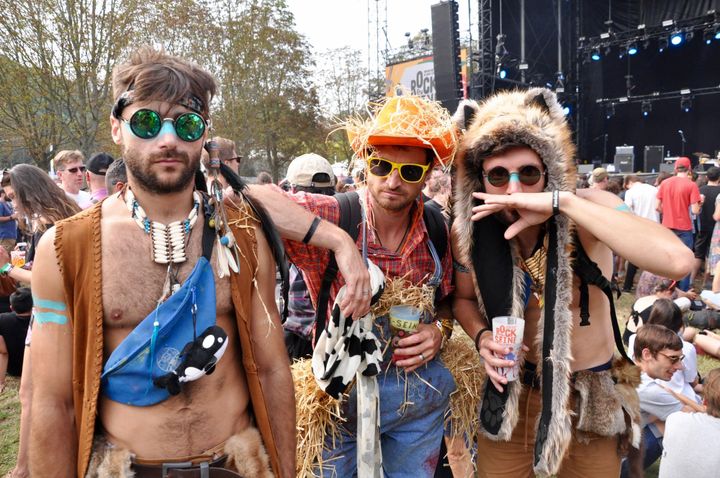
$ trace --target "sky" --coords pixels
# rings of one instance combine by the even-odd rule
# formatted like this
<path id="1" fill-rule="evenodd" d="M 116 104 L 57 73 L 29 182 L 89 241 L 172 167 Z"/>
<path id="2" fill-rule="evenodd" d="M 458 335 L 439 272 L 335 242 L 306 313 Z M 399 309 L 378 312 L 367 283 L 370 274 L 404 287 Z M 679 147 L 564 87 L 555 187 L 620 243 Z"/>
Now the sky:
<path id="1" fill-rule="evenodd" d="M 396 49 L 406 44 L 405 32 L 409 32 L 414 36 L 424 28 L 431 30 L 431 5 L 439 3 L 439 0 L 287 0 L 287 4 L 294 15 L 298 31 L 306 37 L 316 54 L 328 49 L 350 46 L 363 52 L 362 58 L 367 62 L 368 40 L 368 7 L 370 7 L 370 19 L 374 20 L 377 8 L 383 25 L 385 17 L 385 5 L 387 9 L 387 38 L 380 32 L 380 42 L 383 47 L 386 39 L 391 49 Z M 459 0 L 459 24 L 461 37 L 467 36 L 468 24 L 468 0 Z M 373 62 L 375 53 L 375 24 L 371 23 L 371 33 Z M 471 16 L 477 17 L 476 4 Z"/>

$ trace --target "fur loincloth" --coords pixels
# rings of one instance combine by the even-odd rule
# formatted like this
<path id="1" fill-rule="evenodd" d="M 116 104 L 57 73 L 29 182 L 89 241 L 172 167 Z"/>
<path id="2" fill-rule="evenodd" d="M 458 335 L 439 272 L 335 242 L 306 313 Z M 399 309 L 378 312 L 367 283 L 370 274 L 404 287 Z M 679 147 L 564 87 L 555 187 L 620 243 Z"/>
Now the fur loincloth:
<path id="1" fill-rule="evenodd" d="M 257 428 L 249 427 L 229 438 L 224 445 L 224 451 L 227 456 L 225 467 L 238 472 L 245 478 L 273 478 L 268 456 Z M 129 450 L 112 445 L 107 441 L 103 435 L 96 435 L 86 478 L 134 478 L 135 474 L 132 469 L 133 455 Z"/>

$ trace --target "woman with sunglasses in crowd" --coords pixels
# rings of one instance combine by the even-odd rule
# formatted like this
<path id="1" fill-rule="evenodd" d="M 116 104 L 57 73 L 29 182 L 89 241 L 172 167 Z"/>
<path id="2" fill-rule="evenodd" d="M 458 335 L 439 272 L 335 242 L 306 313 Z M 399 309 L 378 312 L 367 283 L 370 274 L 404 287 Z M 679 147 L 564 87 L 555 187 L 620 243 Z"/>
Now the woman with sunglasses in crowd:
<path id="1" fill-rule="evenodd" d="M 4 174 L 0 183 L 8 198 L 12 200 L 18 219 L 19 227 L 29 238 L 24 267 L 15 267 L 11 264 L 9 255 L 4 249 L 0 250 L 0 264 L 6 264 L 0 268 L 0 273 L 22 283 L 32 284 L 32 265 L 36 246 L 43 234 L 56 222 L 80 212 L 80 207 L 50 178 L 48 174 L 36 166 L 21 163 Z M 20 390 L 21 411 L 20 428 L 20 440 L 16 465 L 9 476 L 17 478 L 30 476 L 28 465 L 28 451 L 32 385 L 30 355 L 29 349 L 32 323 L 26 341 Z"/>

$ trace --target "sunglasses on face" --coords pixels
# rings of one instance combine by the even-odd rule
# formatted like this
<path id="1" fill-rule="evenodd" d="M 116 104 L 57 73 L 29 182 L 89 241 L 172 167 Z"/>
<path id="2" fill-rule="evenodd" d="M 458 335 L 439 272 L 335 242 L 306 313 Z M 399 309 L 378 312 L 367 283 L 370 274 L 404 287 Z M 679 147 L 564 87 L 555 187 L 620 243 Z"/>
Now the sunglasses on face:
<path id="1" fill-rule="evenodd" d="M 69 168 L 62 171 L 68 172 L 72 174 L 75 174 L 79 172 L 84 172 L 86 171 L 86 167 L 84 166 L 75 166 L 77 167 Z"/>
<path id="2" fill-rule="evenodd" d="M 499 187 L 505 186 L 513 176 L 524 185 L 529 186 L 535 185 L 546 173 L 533 165 L 526 165 L 521 167 L 516 171 L 511 172 L 502 166 L 493 167 L 489 172 L 483 172 L 484 177 L 492 186 Z"/>
<path id="3" fill-rule="evenodd" d="M 173 125 L 176 135 L 182 140 L 188 142 L 193 142 L 199 140 L 204 134 L 206 127 L 206 120 L 200 115 L 193 112 L 184 113 L 175 118 L 162 118 L 158 112 L 148 109 L 140 109 L 133 114 L 130 119 L 119 118 L 129 126 L 133 134 L 139 138 L 144 139 L 151 139 L 158 136 L 165 122 L 169 122 Z"/>
<path id="4" fill-rule="evenodd" d="M 676 364 L 684 359 L 686 357 L 683 355 L 675 356 L 671 356 L 666 354 L 662 352 L 658 352 L 659 354 L 664 356 L 665 357 L 669 360 L 671 364 Z"/>
<path id="5" fill-rule="evenodd" d="M 375 176 L 380 177 L 388 177 L 394 170 L 398 170 L 401 179 L 407 183 L 418 183 L 423 179 L 430 165 L 409 164 L 405 163 L 398 163 L 377 157 L 373 156 L 368 158 L 369 172 Z"/>

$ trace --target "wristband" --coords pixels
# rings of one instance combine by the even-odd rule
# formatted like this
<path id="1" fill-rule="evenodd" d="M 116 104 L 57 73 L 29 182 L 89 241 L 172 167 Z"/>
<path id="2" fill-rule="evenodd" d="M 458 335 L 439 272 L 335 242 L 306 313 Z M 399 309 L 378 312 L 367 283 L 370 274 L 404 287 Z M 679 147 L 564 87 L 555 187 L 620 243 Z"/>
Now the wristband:
<path id="1" fill-rule="evenodd" d="M 303 244 L 308 244 L 316 231 L 322 219 L 318 216 L 316 216 L 310 226 L 305 236 L 302 240 Z"/>
<path id="2" fill-rule="evenodd" d="M 492 333 L 492 329 L 489 327 L 484 327 L 476 334 L 475 339 L 475 346 L 477 351 L 479 352 L 480 346 L 480 340 L 483 333 L 487 331 L 491 331 Z"/>
<path id="3" fill-rule="evenodd" d="M 559 198 L 560 191 L 558 190 L 553 190 L 552 193 L 552 214 L 557 216 L 560 212 L 559 201 L 560 203 L 560 196 Z"/>
<path id="4" fill-rule="evenodd" d="M 9 262 L 0 267 L 0 275 L 6 276 L 9 272 L 13 267 L 13 265 Z"/>

